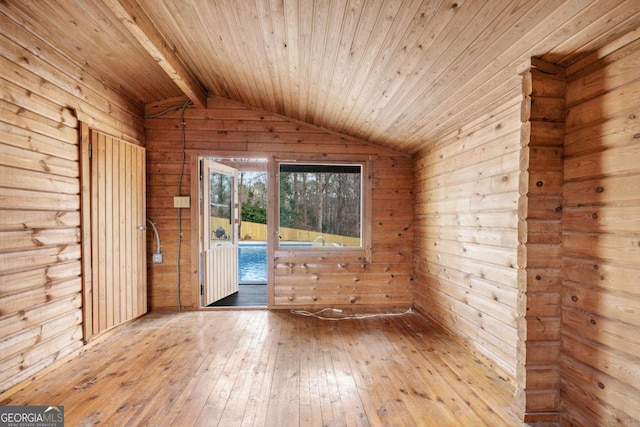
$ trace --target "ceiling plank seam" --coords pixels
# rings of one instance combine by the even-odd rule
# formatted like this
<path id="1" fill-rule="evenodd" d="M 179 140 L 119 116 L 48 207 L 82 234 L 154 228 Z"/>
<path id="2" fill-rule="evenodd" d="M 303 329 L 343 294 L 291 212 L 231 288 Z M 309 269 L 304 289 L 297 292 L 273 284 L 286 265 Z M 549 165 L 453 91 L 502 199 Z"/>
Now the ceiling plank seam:
<path id="1" fill-rule="evenodd" d="M 207 108 L 207 93 L 200 83 L 170 47 L 163 36 L 136 0 L 103 0 L 104 4 L 108 7 L 169 76 L 191 101 L 199 108 Z"/>

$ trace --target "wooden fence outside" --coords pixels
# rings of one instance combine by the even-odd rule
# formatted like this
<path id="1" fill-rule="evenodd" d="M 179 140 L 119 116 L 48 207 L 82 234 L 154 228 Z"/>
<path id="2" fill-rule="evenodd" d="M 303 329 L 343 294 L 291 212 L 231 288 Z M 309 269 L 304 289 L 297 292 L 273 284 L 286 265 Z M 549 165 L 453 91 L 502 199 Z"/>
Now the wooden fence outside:
<path id="1" fill-rule="evenodd" d="M 360 247 L 360 238 L 337 235 L 333 234 L 282 227 L 280 231 L 281 240 L 283 241 L 313 242 L 315 246 L 325 246 L 336 245 L 354 247 Z M 267 241 L 267 229 L 266 224 L 262 224 L 242 221 L 240 228 L 240 240 L 263 241 Z M 228 219 L 211 217 L 211 230 L 213 231 L 221 226 L 228 234 L 229 224 Z"/>

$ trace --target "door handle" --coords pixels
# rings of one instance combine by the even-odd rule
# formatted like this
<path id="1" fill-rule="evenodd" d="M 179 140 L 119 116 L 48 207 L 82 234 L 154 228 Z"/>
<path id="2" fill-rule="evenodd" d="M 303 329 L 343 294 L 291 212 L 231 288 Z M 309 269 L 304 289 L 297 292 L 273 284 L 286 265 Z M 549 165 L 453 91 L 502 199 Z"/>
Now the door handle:
<path id="1" fill-rule="evenodd" d="M 137 229 L 144 231 L 146 231 L 147 230 L 146 226 L 138 226 Z"/>

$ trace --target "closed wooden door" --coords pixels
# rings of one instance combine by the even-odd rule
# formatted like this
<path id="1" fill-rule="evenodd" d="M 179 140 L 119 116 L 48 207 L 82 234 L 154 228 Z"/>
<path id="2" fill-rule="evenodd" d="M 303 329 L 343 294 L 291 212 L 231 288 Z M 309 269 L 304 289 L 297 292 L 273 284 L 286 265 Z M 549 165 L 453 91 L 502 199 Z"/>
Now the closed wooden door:
<path id="1" fill-rule="evenodd" d="M 205 159 L 202 164 L 203 176 L 203 236 L 202 240 L 203 254 L 203 304 L 206 306 L 238 291 L 238 257 L 237 236 L 239 220 L 239 208 L 237 182 L 237 171 L 230 167 Z"/>
<path id="2" fill-rule="evenodd" d="M 89 188 L 90 217 L 82 216 L 90 221 L 90 247 L 84 246 L 90 253 L 90 283 L 84 282 L 91 292 L 85 295 L 85 335 L 89 338 L 147 312 L 145 208 L 145 149 L 90 129 L 89 134 L 88 161 L 90 181 Z"/>

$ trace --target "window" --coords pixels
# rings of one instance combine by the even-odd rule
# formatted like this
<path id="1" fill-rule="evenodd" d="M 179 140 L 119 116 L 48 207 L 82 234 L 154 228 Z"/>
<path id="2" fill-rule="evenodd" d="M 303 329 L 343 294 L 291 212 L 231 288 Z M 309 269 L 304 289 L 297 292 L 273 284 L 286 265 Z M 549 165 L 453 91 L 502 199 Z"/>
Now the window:
<path id="1" fill-rule="evenodd" d="M 288 246 L 322 248 L 364 248 L 363 239 L 363 164 L 311 163 L 279 163 L 279 247 Z"/>
<path id="2" fill-rule="evenodd" d="M 213 170 L 209 171 L 209 180 L 208 184 L 209 194 L 209 210 L 211 233 L 210 237 L 212 246 L 218 246 L 232 244 L 234 241 L 233 212 L 232 208 L 234 191 L 233 184 L 234 181 L 233 176 Z"/>

